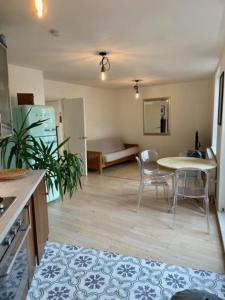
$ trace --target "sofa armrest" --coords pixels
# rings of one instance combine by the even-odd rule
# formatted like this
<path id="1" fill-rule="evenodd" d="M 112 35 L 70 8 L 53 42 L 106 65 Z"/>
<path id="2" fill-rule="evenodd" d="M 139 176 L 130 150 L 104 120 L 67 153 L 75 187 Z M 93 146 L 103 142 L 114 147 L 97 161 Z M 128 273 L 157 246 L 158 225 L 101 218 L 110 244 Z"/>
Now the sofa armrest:
<path id="1" fill-rule="evenodd" d="M 94 155 L 99 156 L 97 155 L 102 155 L 102 152 L 98 151 L 95 151 L 87 150 L 87 154 L 90 155 Z"/>
<path id="2" fill-rule="evenodd" d="M 127 149 L 128 148 L 135 147 L 139 147 L 139 145 L 137 144 L 124 144 L 125 148 Z"/>
<path id="3" fill-rule="evenodd" d="M 103 163 L 102 156 L 102 152 L 92 151 L 87 151 L 87 159 L 88 169 L 94 170 L 98 170 L 100 174 L 101 172 L 102 174 L 102 169 L 103 165 L 101 164 Z"/>

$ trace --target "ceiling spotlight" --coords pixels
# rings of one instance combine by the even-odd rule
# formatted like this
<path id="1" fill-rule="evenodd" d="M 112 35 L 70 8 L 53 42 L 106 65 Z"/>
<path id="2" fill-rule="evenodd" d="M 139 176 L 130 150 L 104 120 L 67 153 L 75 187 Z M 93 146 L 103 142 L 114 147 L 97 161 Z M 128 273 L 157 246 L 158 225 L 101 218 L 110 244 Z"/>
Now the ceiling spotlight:
<path id="1" fill-rule="evenodd" d="M 34 0 L 34 3 L 37 16 L 39 19 L 43 18 L 45 9 L 46 8 L 44 2 L 44 0 Z"/>
<path id="2" fill-rule="evenodd" d="M 140 95 L 139 86 L 139 82 L 143 80 L 135 79 L 137 80 L 133 80 L 133 82 L 135 82 L 134 86 L 133 87 L 135 91 L 135 98 L 138 99 L 139 99 Z"/>
<path id="3" fill-rule="evenodd" d="M 101 60 L 99 64 L 100 64 L 101 68 L 101 70 L 100 77 L 103 82 L 106 78 L 106 71 L 109 71 L 110 69 L 110 63 L 108 57 L 107 58 L 108 53 L 106 51 L 102 51 L 97 54 L 100 56 L 101 56 Z"/>

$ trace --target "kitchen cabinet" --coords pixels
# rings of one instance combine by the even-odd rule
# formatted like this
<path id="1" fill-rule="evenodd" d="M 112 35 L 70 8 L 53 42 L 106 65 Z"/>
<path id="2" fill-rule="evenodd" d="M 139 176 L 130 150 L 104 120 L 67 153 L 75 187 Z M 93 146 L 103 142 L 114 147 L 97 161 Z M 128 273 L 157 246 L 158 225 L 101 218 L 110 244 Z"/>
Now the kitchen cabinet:
<path id="1" fill-rule="evenodd" d="M 27 239 L 27 243 L 28 261 L 28 265 L 29 281 L 29 285 L 30 285 L 34 274 L 35 268 L 37 264 L 36 254 L 35 245 L 35 238 L 34 240 L 35 235 L 33 218 L 32 213 L 33 215 L 33 202 L 30 200 L 25 208 L 24 212 L 25 224 L 30 225 L 30 230 Z"/>
<path id="2" fill-rule="evenodd" d="M 36 267 L 40 262 L 44 252 L 45 245 L 48 239 L 49 230 L 47 206 L 45 182 L 45 170 L 36 170 L 29 172 L 28 176 L 20 179 L 0 182 L 0 188 L 2 196 L 1 200 L 1 204 L 3 212 L 0 216 L 0 298 L 5 299 L 5 292 L 10 293 L 10 299 L 15 300 L 23 300 L 31 283 L 34 273 Z M 18 269 L 20 271 L 20 275 L 13 285 L 11 283 L 11 278 L 17 278 Z"/>
<path id="3" fill-rule="evenodd" d="M 25 223 L 30 225 L 30 229 L 27 240 L 28 257 L 29 269 L 29 281 L 31 282 L 34 272 L 36 266 L 40 263 L 44 250 L 46 242 L 48 239 L 49 230 L 48 219 L 47 205 L 46 196 L 45 183 L 44 179 L 42 179 L 27 204 L 24 211 Z"/>
<path id="4" fill-rule="evenodd" d="M 42 256 L 44 252 L 44 248 L 47 240 L 48 240 L 49 231 L 48 216 L 47 206 L 46 193 L 46 188 L 44 179 L 42 179 L 42 180 L 35 191 L 32 196 L 32 209 L 34 232 L 34 238 L 36 251 L 37 263 L 39 264 Z"/>

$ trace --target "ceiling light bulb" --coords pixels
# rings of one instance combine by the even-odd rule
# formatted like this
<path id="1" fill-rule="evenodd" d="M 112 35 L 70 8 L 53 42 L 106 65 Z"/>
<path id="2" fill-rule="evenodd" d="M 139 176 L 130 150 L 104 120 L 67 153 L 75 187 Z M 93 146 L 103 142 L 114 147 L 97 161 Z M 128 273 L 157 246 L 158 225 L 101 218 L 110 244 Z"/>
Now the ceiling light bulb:
<path id="1" fill-rule="evenodd" d="M 101 79 L 103 82 L 106 78 L 106 74 L 105 71 L 101 71 Z"/>
<path id="2" fill-rule="evenodd" d="M 106 78 L 106 74 L 104 66 L 102 64 L 101 73 L 101 79 L 103 82 Z"/>
<path id="3" fill-rule="evenodd" d="M 42 18 L 44 14 L 44 7 L 43 0 L 35 0 L 35 5 L 36 11 L 38 18 Z"/>
<path id="4" fill-rule="evenodd" d="M 140 98 L 139 86 L 139 82 L 143 80 L 137 79 L 131 81 L 136 83 L 134 84 L 133 88 L 135 92 L 135 98 L 138 99 Z"/>

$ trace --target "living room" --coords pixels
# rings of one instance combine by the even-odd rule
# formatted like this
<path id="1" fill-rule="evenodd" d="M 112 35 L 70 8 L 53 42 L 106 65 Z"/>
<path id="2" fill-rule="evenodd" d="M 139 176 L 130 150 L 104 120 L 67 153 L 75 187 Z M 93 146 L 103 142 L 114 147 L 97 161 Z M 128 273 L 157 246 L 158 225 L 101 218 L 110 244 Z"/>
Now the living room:
<path id="1" fill-rule="evenodd" d="M 170 3 L 163 1 L 125 1 L 119 5 L 112 1 L 66 3 L 62 1 L 42 0 L 43 16 L 39 19 L 35 6 L 39 1 L 19 1 L 15 3 L 11 0 L 3 4 L 0 13 L 1 33 L 5 36 L 7 46 L 9 89 L 12 107 L 16 107 L 18 94 L 33 94 L 33 106 L 50 106 L 55 108 L 56 125 L 59 131 L 59 143 L 69 137 L 68 151 L 80 154 L 84 163 L 84 175 L 81 179 L 82 187 L 74 190 L 72 198 L 66 195 L 64 200 L 53 201 L 47 204 L 49 227 L 48 241 L 42 262 L 35 272 L 28 299 L 174 299 L 176 293 L 187 290 L 193 294 L 180 299 L 194 299 L 194 289 L 206 291 L 205 297 L 218 296 L 214 299 L 225 299 L 224 271 L 225 203 L 225 188 L 223 183 L 225 179 L 225 122 L 221 120 L 225 112 L 225 105 L 221 104 L 224 89 L 222 76 L 225 66 L 225 3 L 219 0 L 178 1 L 174 0 Z M 208 216 L 210 231 L 207 225 L 206 209 L 200 200 L 187 199 L 179 200 L 176 215 L 174 206 L 173 181 L 175 169 L 160 167 L 160 172 L 169 172 L 167 200 L 164 188 L 151 186 L 145 189 L 140 199 L 141 178 L 135 156 L 146 150 L 158 152 L 156 162 L 162 159 L 177 158 L 184 152 L 198 150 L 205 162 L 213 165 L 213 176 L 208 180 L 213 191 L 209 193 L 210 211 Z M 91 141 L 119 138 L 122 144 L 138 147 L 131 156 L 132 160 L 107 167 L 105 159 L 101 157 L 103 169 L 93 169 L 88 162 L 88 151 L 99 151 L 88 147 Z M 167 132 L 151 133 L 145 131 L 145 105 L 158 99 L 166 101 Z M 75 269 L 69 267 L 79 259 L 83 260 Z M 129 267 L 124 274 L 122 268 L 116 276 L 115 271 L 122 266 Z M 65 289 L 65 296 L 56 293 L 60 288 Z M 54 269 L 50 275 L 45 275 L 47 268 Z M 89 277 L 100 283 L 89 284 Z M 74 108 L 79 102 L 81 111 Z M 163 115 L 161 103 L 159 118 Z M 106 78 L 102 79 L 102 69 Z M 4 183 L 0 183 L 4 192 Z"/>

